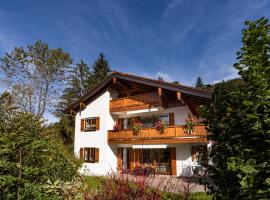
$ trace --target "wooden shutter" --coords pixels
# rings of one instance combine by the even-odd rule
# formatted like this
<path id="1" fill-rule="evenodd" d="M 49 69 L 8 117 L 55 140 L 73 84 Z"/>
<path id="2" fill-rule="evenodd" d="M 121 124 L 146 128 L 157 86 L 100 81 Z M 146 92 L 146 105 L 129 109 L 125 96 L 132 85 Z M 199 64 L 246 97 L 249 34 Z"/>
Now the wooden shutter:
<path id="1" fill-rule="evenodd" d="M 172 147 L 171 149 L 170 147 L 171 161 L 172 175 L 176 175 L 177 174 L 176 161 L 176 147 Z"/>
<path id="2" fill-rule="evenodd" d="M 85 119 L 81 119 L 81 131 L 85 131 Z"/>
<path id="3" fill-rule="evenodd" d="M 99 162 L 99 148 L 95 148 L 95 162 Z"/>
<path id="4" fill-rule="evenodd" d="M 96 130 L 99 130 L 100 128 L 100 117 L 96 117 Z"/>
<path id="5" fill-rule="evenodd" d="M 135 166 L 135 158 L 134 153 L 135 155 L 134 150 L 135 149 L 129 148 L 128 150 L 129 154 L 129 158 L 130 166 L 131 171 L 133 171 Z"/>
<path id="6" fill-rule="evenodd" d="M 122 171 L 122 148 L 117 148 L 117 169 L 118 171 Z"/>
<path id="7" fill-rule="evenodd" d="M 192 154 L 192 161 L 196 161 L 196 160 L 197 146 L 192 146 L 191 152 Z"/>
<path id="8" fill-rule="evenodd" d="M 83 159 L 84 157 L 84 149 L 82 148 L 80 148 L 80 159 Z"/>
<path id="9" fill-rule="evenodd" d="M 140 159 L 142 156 L 142 149 L 134 149 L 134 156 L 135 166 L 139 166 L 140 164 Z"/>
<path id="10" fill-rule="evenodd" d="M 169 125 L 171 126 L 175 125 L 174 122 L 174 113 L 169 113 Z"/>

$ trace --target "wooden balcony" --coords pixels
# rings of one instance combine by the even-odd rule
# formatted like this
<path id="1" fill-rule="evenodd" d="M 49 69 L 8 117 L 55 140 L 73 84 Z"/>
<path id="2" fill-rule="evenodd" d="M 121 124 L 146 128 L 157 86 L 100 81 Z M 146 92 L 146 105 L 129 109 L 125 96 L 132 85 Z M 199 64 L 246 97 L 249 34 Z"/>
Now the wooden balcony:
<path id="1" fill-rule="evenodd" d="M 189 134 L 185 131 L 185 126 L 181 125 L 176 125 L 174 126 L 170 126 L 166 127 L 165 132 L 161 133 L 154 128 L 142 128 L 138 134 L 134 134 L 132 130 L 133 129 L 128 129 L 116 131 L 110 130 L 108 132 L 108 143 L 131 144 L 150 144 L 173 143 L 188 143 L 207 142 L 207 132 L 204 125 L 197 125 L 194 129 L 193 133 Z"/>
<path id="2" fill-rule="evenodd" d="M 135 110 L 145 109 L 162 106 L 162 100 L 161 96 L 158 95 L 158 93 L 146 93 L 144 94 L 121 98 L 110 100 L 110 112 L 119 112 Z"/>

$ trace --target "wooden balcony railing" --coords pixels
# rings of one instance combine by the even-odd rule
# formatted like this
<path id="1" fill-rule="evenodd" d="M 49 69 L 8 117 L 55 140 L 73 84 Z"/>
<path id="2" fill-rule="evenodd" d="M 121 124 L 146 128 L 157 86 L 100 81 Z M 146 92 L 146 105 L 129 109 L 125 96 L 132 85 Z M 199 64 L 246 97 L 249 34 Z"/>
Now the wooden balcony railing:
<path id="1" fill-rule="evenodd" d="M 162 106 L 162 100 L 161 96 L 158 95 L 158 93 L 146 93 L 144 94 L 121 98 L 110 100 L 110 112 L 114 112 L 129 111 L 133 110 L 146 109 L 148 108 Z"/>
<path id="2" fill-rule="evenodd" d="M 204 125 L 197 125 L 194 129 L 194 131 L 190 134 L 185 131 L 185 126 L 181 125 L 176 125 L 174 126 L 167 126 L 164 132 L 165 133 L 161 133 L 154 128 L 142 128 L 138 134 L 134 134 L 132 130 L 133 129 L 126 129 L 117 131 L 109 130 L 108 133 L 108 143 L 124 143 L 129 144 L 127 143 L 134 144 L 150 144 L 173 143 L 178 143 L 207 142 L 207 132 Z"/>

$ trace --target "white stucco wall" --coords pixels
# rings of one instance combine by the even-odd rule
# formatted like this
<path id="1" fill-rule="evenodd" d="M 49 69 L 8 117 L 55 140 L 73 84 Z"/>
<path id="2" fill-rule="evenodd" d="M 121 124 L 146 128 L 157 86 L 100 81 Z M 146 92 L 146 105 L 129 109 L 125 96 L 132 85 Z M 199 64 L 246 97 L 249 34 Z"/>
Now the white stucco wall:
<path id="1" fill-rule="evenodd" d="M 78 157 L 79 155 L 80 148 L 89 147 L 95 148 L 99 148 L 99 163 L 85 163 L 80 171 L 83 172 L 98 175 L 104 175 L 112 170 L 116 171 L 117 161 L 114 146 L 109 146 L 107 142 L 107 130 L 113 129 L 113 119 L 109 111 L 109 105 L 110 95 L 109 91 L 105 91 L 104 93 L 99 96 L 89 104 L 87 106 L 84 110 L 76 114 L 75 130 L 75 134 L 74 151 Z M 87 118 L 90 117 L 100 117 L 100 130 L 96 131 L 82 132 L 80 130 L 80 122 L 82 118 Z"/>

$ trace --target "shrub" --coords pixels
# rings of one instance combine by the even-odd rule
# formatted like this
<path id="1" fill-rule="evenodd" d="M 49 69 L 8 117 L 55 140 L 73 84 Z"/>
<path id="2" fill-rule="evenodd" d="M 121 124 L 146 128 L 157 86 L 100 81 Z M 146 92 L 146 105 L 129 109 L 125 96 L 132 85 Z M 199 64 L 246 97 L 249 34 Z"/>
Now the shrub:
<path id="1" fill-rule="evenodd" d="M 0 199 L 57 199 L 62 198 L 58 194 L 46 193 L 46 187 L 44 187 L 49 181 L 53 183 L 57 181 L 63 182 L 72 181 L 77 174 L 78 169 L 81 163 L 72 155 L 68 153 L 67 149 L 57 139 L 51 139 L 45 131 L 43 124 L 43 122 L 32 114 L 12 111 L 1 109 L 0 112 L 0 191 Z"/>

